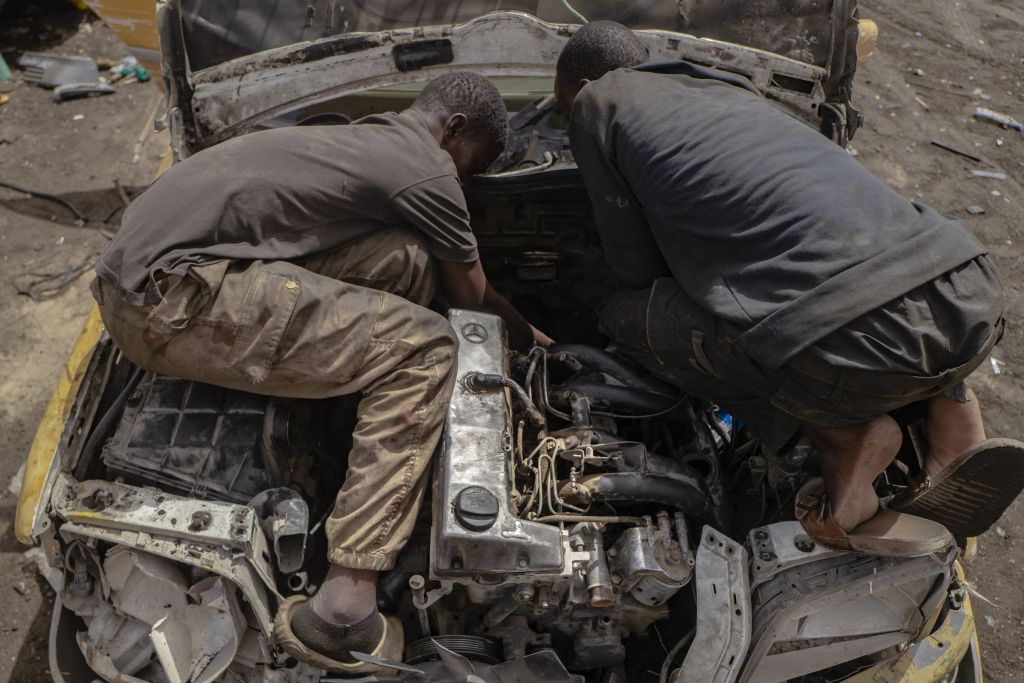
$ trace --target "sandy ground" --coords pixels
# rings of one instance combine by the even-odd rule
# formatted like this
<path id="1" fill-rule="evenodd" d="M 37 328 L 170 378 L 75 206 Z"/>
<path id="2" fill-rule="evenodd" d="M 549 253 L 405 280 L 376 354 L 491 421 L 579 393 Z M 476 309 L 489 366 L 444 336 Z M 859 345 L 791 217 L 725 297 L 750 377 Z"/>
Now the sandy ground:
<path id="1" fill-rule="evenodd" d="M 47 92 L 21 81 L 17 70 L 13 81 L 0 85 L 11 101 L 0 107 L 0 180 L 60 195 L 74 202 L 90 219 L 84 226 L 61 206 L 0 188 L 0 605 L 0 679 L 29 683 L 49 680 L 45 647 L 52 593 L 25 558 L 10 529 L 17 499 L 6 486 L 16 476 L 62 366 L 91 303 L 87 275 L 74 281 L 62 295 L 39 303 L 17 292 L 45 275 L 60 275 L 90 259 L 105 245 L 106 218 L 120 203 L 115 178 L 133 195 L 148 183 L 157 166 L 167 138 L 153 134 L 137 145 L 160 95 L 152 83 L 127 86 L 113 96 L 54 105 Z M 882 34 L 876 52 L 858 76 L 857 101 L 868 122 L 852 143 L 860 161 L 902 193 L 964 220 L 989 248 L 1003 276 L 1011 319 L 1003 342 L 972 380 L 982 398 L 990 435 L 1021 437 L 1024 412 L 1024 223 L 1024 134 L 971 118 L 978 105 L 1024 117 L 1024 5 L 1016 0 L 866 0 L 861 13 L 878 21 Z M 987 678 L 991 681 L 1024 681 L 1024 502 L 1019 501 L 981 542 L 979 555 L 968 565 L 970 582 L 983 598 L 975 598 Z M 11 64 L 18 50 L 33 49 L 117 59 L 127 54 L 108 28 L 57 0 L 9 4 L 0 14 L 0 49 Z M 980 164 L 937 148 L 930 141 L 941 141 L 984 159 Z M 1006 181 L 970 177 L 971 168 L 1006 172 Z M 984 214 L 970 215 L 968 206 L 984 208 Z"/>

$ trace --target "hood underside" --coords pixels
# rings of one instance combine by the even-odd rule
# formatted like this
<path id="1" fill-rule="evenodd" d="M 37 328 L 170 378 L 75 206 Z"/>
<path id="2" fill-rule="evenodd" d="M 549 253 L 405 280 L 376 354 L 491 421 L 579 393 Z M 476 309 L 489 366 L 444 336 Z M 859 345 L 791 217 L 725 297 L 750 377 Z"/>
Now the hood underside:
<path id="1" fill-rule="evenodd" d="M 496 5 L 530 5 L 543 16 L 547 4 L 474 0 L 462 3 L 381 3 L 403 7 L 371 14 L 368 1 L 325 12 L 335 22 L 345 15 L 342 34 L 301 41 L 314 28 L 285 10 L 284 3 L 270 1 L 261 21 L 236 9 L 230 17 L 199 19 L 201 12 L 228 12 L 194 0 L 164 0 L 158 10 L 173 141 L 180 156 L 266 125 L 269 120 L 295 109 L 368 91 L 421 84 L 450 71 L 472 70 L 493 78 L 532 78 L 536 94 L 547 94 L 561 48 L 578 25 L 546 21 L 526 11 L 498 11 L 476 15 Z M 654 11 L 667 3 L 648 3 L 652 9 L 634 5 L 626 15 L 611 2 L 576 3 L 576 7 L 597 17 L 608 16 L 633 23 L 653 60 L 686 60 L 743 75 L 766 95 L 812 125 L 853 131 L 856 116 L 848 116 L 849 86 L 856 63 L 856 1 L 776 0 L 745 2 L 683 0 L 666 4 L 674 8 L 673 19 Z M 718 37 L 701 37 L 678 29 L 702 25 Z M 422 19 L 441 23 L 404 27 Z M 394 26 L 373 31 L 353 30 L 373 26 Z M 284 46 L 251 52 L 284 41 Z M 319 17 L 323 10 L 310 10 L 309 16 Z M 447 23 L 471 15 L 464 23 Z"/>
<path id="2" fill-rule="evenodd" d="M 182 0 L 182 16 L 185 43 L 192 69 L 199 70 L 253 53 L 333 36 L 465 23 L 493 11 L 520 11 L 550 23 L 579 24 L 582 16 L 589 20 L 612 20 L 636 29 L 658 29 L 745 45 L 822 67 L 828 66 L 833 24 L 843 19 L 834 12 L 845 4 L 811 0 L 648 0 L 625 3 L 618 0 L 573 0 L 572 4 L 556 0 L 358 0 L 343 2 L 336 0 L 255 0 L 244 3 L 205 2 L 201 0 Z"/>

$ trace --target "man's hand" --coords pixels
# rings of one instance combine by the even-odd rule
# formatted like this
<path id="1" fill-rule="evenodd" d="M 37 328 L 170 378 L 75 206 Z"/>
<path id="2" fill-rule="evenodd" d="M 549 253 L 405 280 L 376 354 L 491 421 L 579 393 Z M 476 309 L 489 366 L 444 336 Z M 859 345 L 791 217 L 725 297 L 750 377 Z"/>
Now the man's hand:
<path id="1" fill-rule="evenodd" d="M 531 347 L 533 343 L 546 347 L 553 343 L 549 337 L 535 328 L 502 296 L 490 285 L 479 260 L 467 263 L 440 261 L 439 266 L 441 286 L 453 307 L 482 311 L 498 315 L 503 318 L 508 328 L 510 344 L 518 350 L 525 350 Z"/>

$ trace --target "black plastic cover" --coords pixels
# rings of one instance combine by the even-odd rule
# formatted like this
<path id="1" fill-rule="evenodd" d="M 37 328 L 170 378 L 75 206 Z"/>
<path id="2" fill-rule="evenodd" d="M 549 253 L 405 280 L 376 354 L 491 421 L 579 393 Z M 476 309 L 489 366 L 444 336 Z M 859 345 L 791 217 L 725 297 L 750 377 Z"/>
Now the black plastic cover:
<path id="1" fill-rule="evenodd" d="M 258 493 L 273 486 L 263 461 L 262 446 L 268 401 L 266 397 L 175 378 L 148 374 L 129 399 L 117 430 L 103 450 L 102 457 L 112 477 L 120 476 L 130 483 L 156 485 L 169 491 L 201 498 L 246 503 Z"/>
<path id="2" fill-rule="evenodd" d="M 462 490 L 458 495 L 455 502 L 455 516 L 459 523 L 465 528 L 472 531 L 484 531 L 490 528 L 497 520 L 499 509 L 499 503 L 495 495 L 485 488 L 478 486 L 471 486 Z"/>

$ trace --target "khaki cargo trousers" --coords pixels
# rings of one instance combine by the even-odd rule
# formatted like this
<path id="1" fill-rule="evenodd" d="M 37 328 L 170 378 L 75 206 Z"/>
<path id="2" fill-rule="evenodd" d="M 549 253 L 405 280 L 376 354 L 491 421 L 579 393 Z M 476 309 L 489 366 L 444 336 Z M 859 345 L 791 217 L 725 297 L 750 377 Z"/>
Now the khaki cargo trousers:
<path id="1" fill-rule="evenodd" d="M 149 371 L 266 395 L 314 399 L 362 392 L 346 477 L 326 526 L 330 562 L 346 567 L 380 571 L 390 569 L 409 537 L 426 490 L 430 460 L 440 436 L 454 381 L 457 341 L 445 318 L 425 308 L 432 298 L 435 286 L 431 258 L 420 237 L 410 230 L 390 228 L 299 264 L 282 261 L 219 262 L 192 268 L 185 278 L 170 276 L 158 282 L 164 299 L 153 306 L 135 307 L 122 301 L 114 288 L 97 279 L 92 287 L 110 337 L 131 361 Z"/>

